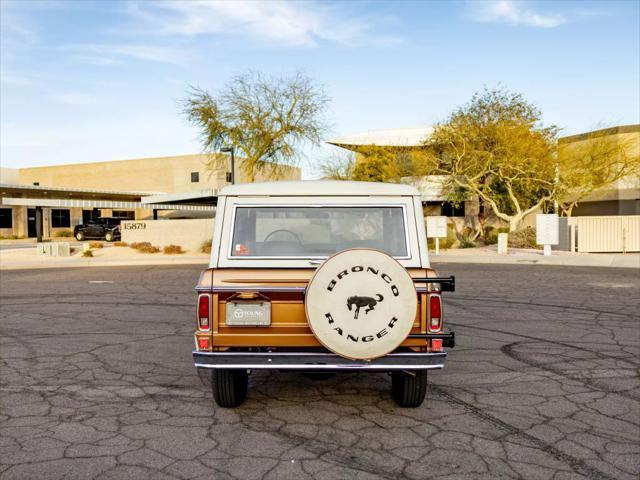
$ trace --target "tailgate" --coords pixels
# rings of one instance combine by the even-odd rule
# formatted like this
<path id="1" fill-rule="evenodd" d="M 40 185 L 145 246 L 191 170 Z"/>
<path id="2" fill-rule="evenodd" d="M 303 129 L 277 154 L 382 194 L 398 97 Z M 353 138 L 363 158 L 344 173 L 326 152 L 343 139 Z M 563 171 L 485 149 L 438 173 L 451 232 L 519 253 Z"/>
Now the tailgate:
<path id="1" fill-rule="evenodd" d="M 305 311 L 305 289 L 316 269 L 219 269 L 212 272 L 211 276 L 203 275 L 197 290 L 202 293 L 210 293 L 212 297 L 212 348 L 229 347 L 322 347 L 309 328 Z M 260 295 L 254 300 L 269 302 L 271 311 L 271 321 L 269 326 L 233 326 L 226 323 L 227 304 L 237 300 L 239 294 L 249 295 Z M 418 286 L 418 305 L 412 333 L 426 333 L 427 318 L 426 297 L 426 288 Z M 433 271 L 422 269 L 407 269 L 412 277 L 434 276 Z M 401 346 L 425 346 L 427 342 L 424 338 L 406 339 Z"/>

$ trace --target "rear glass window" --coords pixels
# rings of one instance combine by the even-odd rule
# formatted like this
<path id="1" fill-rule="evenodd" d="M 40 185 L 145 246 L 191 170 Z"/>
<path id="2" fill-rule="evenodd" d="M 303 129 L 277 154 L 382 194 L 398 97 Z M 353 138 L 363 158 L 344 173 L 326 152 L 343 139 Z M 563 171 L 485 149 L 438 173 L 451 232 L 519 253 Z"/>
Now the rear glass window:
<path id="1" fill-rule="evenodd" d="M 317 207 L 295 206 L 238 206 L 235 210 L 235 214 L 231 248 L 231 257 L 270 257 L 301 258 L 326 257 L 345 249 L 354 248 L 372 248 L 382 250 L 395 257 L 404 258 L 408 257 L 404 210 L 402 206 L 327 206 Z"/>

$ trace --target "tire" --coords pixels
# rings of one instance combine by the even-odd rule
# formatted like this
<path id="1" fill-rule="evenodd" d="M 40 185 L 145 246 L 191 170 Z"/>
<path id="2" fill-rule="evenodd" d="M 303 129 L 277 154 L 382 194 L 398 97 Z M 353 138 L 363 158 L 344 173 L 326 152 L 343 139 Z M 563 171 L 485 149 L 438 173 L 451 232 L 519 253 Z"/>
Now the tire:
<path id="1" fill-rule="evenodd" d="M 402 372 L 392 372 L 392 397 L 398 406 L 408 408 L 415 408 L 420 406 L 424 401 L 426 395 L 427 383 L 427 370 L 417 370 L 410 373 Z"/>
<path id="2" fill-rule="evenodd" d="M 83 241 L 85 238 L 85 234 L 81 231 L 80 231 L 75 234 L 75 238 L 79 241 Z"/>
<path id="3" fill-rule="evenodd" d="M 114 239 L 114 233 L 109 231 L 105 233 L 105 241 L 110 242 L 112 242 Z"/>
<path id="4" fill-rule="evenodd" d="M 247 370 L 235 370 L 213 369 L 211 376 L 213 397 L 217 405 L 224 408 L 232 408 L 240 406 L 245 400 L 247 396 L 248 378 Z"/>

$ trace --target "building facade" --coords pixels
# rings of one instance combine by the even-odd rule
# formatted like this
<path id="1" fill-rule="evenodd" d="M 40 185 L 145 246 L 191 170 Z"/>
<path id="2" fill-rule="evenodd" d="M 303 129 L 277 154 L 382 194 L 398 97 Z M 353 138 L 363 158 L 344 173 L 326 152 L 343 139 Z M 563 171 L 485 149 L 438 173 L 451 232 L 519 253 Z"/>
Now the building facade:
<path id="1" fill-rule="evenodd" d="M 640 176 L 634 175 L 625 177 L 606 188 L 597 191 L 582 199 L 572 212 L 572 216 L 618 215 L 640 215 Z M 426 126 L 417 128 L 382 130 L 374 131 L 332 139 L 327 143 L 355 152 L 356 162 L 366 146 L 386 147 L 400 155 L 421 149 L 432 131 L 431 127 Z M 640 125 L 626 125 L 559 138 L 559 155 L 568 154 L 571 150 L 589 152 L 590 143 L 605 142 L 610 145 L 617 144 L 623 148 L 623 154 L 637 159 L 640 152 Z M 425 214 L 471 219 L 482 208 L 477 199 L 472 199 L 459 206 L 448 203 L 443 188 L 442 178 L 435 176 L 426 177 L 408 177 L 401 180 L 412 184 L 422 192 Z M 529 219 L 525 220 L 525 224 L 532 224 L 534 215 Z"/>
<path id="2" fill-rule="evenodd" d="M 224 155 L 193 154 L 187 155 L 22 168 L 16 169 L 0 169 L 0 238 L 37 237 L 37 220 L 41 218 L 41 235 L 45 237 L 55 236 L 97 216 L 127 219 L 176 218 L 213 217 L 216 192 L 229 182 L 230 158 Z M 291 167 L 285 169 L 279 179 L 293 180 L 301 178 L 300 168 Z M 242 167 L 243 160 L 236 158 L 235 173 L 237 184 L 246 180 Z M 255 181 L 274 180 L 258 173 Z"/>
<path id="3" fill-rule="evenodd" d="M 559 139 L 559 155 L 596 155 L 611 152 L 615 155 L 623 155 L 640 163 L 640 125 L 627 125 L 603 129 L 565 137 Z M 640 215 L 640 175 L 629 175 L 606 187 L 594 192 L 580 200 L 572 212 L 573 216 Z"/>

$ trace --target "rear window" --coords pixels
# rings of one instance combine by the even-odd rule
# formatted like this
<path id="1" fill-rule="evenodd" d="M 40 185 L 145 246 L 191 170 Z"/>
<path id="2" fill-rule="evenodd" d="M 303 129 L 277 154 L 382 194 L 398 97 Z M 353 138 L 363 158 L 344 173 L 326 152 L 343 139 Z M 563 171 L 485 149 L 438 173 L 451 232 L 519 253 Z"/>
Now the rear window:
<path id="1" fill-rule="evenodd" d="M 270 258 L 323 258 L 348 248 L 372 248 L 382 250 L 397 258 L 409 258 L 408 250 L 404 206 L 372 206 L 237 206 L 235 212 L 230 257 Z"/>

